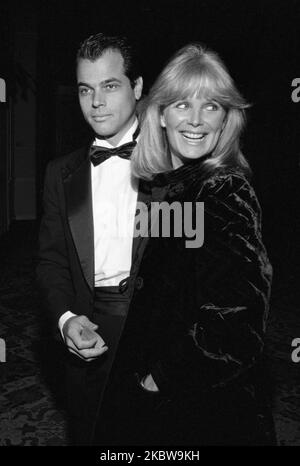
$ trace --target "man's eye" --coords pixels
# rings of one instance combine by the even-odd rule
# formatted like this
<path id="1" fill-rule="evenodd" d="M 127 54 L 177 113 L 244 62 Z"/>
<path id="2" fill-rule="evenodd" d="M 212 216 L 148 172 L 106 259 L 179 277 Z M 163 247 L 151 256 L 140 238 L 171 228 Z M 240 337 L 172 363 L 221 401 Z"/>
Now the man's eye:
<path id="1" fill-rule="evenodd" d="M 89 95 L 87 94 L 91 93 L 91 89 L 87 88 L 80 88 L 79 90 L 79 94 L 82 96 Z"/>
<path id="2" fill-rule="evenodd" d="M 110 90 L 114 90 L 118 88 L 119 86 L 116 84 L 107 84 L 106 86 L 105 84 L 105 89 Z"/>

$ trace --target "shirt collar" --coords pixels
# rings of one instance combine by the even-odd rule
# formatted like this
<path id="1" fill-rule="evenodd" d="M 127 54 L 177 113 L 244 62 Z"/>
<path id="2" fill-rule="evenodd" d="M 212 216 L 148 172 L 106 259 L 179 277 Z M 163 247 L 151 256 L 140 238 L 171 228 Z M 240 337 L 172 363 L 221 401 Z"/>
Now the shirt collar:
<path id="1" fill-rule="evenodd" d="M 109 148 L 118 147 L 122 145 L 132 141 L 133 139 L 133 135 L 136 130 L 138 126 L 138 121 L 136 117 L 135 120 L 131 127 L 128 130 L 116 146 L 111 145 L 107 140 L 95 138 L 93 145 L 103 147 Z"/>

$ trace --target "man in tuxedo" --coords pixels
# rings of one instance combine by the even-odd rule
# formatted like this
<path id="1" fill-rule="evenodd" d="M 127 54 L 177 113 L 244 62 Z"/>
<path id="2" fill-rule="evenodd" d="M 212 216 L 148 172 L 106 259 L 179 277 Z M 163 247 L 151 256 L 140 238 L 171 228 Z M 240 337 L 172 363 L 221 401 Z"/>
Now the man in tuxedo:
<path id="1" fill-rule="evenodd" d="M 59 329 L 66 348 L 66 376 L 72 444 L 87 444 L 96 443 L 95 430 L 108 381 L 123 330 L 129 305 L 135 285 L 132 279 L 138 267 L 138 260 L 133 264 L 134 252 L 133 230 L 138 191 L 138 183 L 131 177 L 129 156 L 136 142 L 138 127 L 136 104 L 141 97 L 143 82 L 133 56 L 132 49 L 125 38 L 107 37 L 100 33 L 90 37 L 81 44 L 77 57 L 77 79 L 80 105 L 85 119 L 95 133 L 92 145 L 50 162 L 47 168 L 44 192 L 44 211 L 40 231 L 40 258 L 37 273 L 45 304 Z M 151 375 L 145 380 L 149 390 L 157 390 Z"/>

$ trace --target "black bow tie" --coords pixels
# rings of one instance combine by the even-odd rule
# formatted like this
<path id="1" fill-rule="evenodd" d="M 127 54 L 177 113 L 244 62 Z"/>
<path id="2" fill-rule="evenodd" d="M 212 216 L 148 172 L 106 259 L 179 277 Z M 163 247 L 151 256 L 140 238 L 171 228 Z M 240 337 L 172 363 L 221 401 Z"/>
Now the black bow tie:
<path id="1" fill-rule="evenodd" d="M 136 139 L 139 134 L 140 129 L 138 125 L 132 137 L 133 140 L 130 142 L 114 148 L 107 148 L 99 146 L 91 146 L 89 153 L 90 159 L 94 166 L 96 166 L 100 164 L 112 156 L 118 156 L 124 159 L 129 159 L 136 144 Z"/>
<path id="2" fill-rule="evenodd" d="M 136 145 L 136 140 L 131 142 L 127 143 L 115 148 L 109 148 L 98 146 L 91 146 L 89 153 L 90 159 L 94 166 L 96 166 L 100 164 L 112 156 L 118 156 L 124 159 L 129 159 L 133 150 Z"/>

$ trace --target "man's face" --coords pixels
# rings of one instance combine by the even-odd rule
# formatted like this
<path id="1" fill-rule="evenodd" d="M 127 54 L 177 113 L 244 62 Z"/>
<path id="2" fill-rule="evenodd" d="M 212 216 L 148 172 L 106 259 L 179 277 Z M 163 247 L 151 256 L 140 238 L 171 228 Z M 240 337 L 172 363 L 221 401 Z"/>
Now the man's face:
<path id="1" fill-rule="evenodd" d="M 79 101 L 84 117 L 96 134 L 100 137 L 105 139 L 113 145 L 117 145 L 132 124 L 135 118 L 135 114 L 136 100 L 140 98 L 142 90 L 142 78 L 138 78 L 133 89 L 128 78 L 124 73 L 124 60 L 119 51 L 113 50 L 108 50 L 99 58 L 93 62 L 87 59 L 80 59 L 77 68 L 77 79 L 79 94 Z"/>

